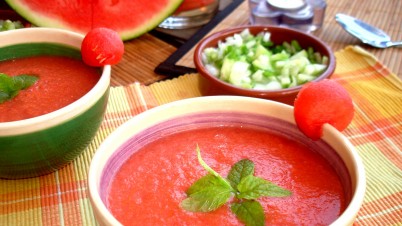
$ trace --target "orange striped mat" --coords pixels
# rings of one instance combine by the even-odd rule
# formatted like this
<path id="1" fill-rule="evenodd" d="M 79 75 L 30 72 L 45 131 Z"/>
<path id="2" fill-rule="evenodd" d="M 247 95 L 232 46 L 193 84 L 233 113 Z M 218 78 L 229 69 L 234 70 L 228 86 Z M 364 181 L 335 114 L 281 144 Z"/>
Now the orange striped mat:
<path id="1" fill-rule="evenodd" d="M 332 79 L 339 81 L 350 93 L 356 106 L 356 112 L 354 120 L 344 133 L 356 147 L 364 162 L 367 173 L 367 191 L 363 207 L 358 215 L 355 225 L 402 225 L 402 94 L 402 82 L 381 63 L 361 48 L 354 46 L 350 46 L 336 53 L 337 63 L 337 69 Z M 136 83 L 129 86 L 111 88 L 111 94 L 105 119 L 96 137 L 83 154 L 70 164 L 57 172 L 41 177 L 19 180 L 0 180 L 0 225 L 97 225 L 88 199 L 87 175 L 90 162 L 93 155 L 100 143 L 117 127 L 135 115 L 153 107 L 173 101 L 202 95 L 197 88 L 198 74 L 183 75 L 176 79 L 145 86 Z"/>

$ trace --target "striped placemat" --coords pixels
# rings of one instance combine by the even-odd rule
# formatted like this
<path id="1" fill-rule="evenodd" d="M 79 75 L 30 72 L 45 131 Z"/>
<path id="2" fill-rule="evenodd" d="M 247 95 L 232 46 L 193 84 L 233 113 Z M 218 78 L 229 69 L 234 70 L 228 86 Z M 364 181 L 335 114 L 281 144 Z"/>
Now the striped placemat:
<path id="1" fill-rule="evenodd" d="M 336 52 L 337 66 L 333 79 L 341 83 L 350 92 L 356 107 L 356 113 L 351 125 L 343 132 L 356 147 L 364 162 L 367 175 L 367 191 L 362 208 L 358 215 L 355 225 L 402 225 L 402 102 L 402 84 L 401 80 L 368 52 L 356 46 L 351 46 Z M 170 80 L 156 83 L 146 86 L 135 83 L 128 86 L 112 87 L 110 91 L 110 98 L 104 122 L 92 143 L 75 161 L 54 173 L 40 177 L 20 180 L 0 180 L 0 225 L 43 225 L 47 226 L 62 225 L 97 225 L 88 199 L 87 175 L 91 158 L 100 144 L 114 129 L 134 116 L 151 108 L 177 100 L 200 96 L 197 84 L 199 79 L 198 74 L 189 74 Z"/>

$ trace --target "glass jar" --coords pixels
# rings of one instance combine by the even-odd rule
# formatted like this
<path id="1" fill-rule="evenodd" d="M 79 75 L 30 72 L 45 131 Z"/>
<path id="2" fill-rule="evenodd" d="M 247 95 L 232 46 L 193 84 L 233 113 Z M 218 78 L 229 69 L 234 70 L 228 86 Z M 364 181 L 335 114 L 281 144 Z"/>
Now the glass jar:
<path id="1" fill-rule="evenodd" d="M 254 25 L 272 25 L 283 26 L 293 28 L 307 32 L 312 32 L 322 27 L 324 19 L 326 6 L 326 0 L 248 0 L 250 11 L 250 23 Z"/>
<path id="2" fill-rule="evenodd" d="M 171 29 L 184 29 L 201 26 L 209 22 L 215 15 L 218 11 L 219 7 L 219 0 L 184 0 L 177 10 L 169 17 L 164 20 L 158 27 L 164 28 Z"/>

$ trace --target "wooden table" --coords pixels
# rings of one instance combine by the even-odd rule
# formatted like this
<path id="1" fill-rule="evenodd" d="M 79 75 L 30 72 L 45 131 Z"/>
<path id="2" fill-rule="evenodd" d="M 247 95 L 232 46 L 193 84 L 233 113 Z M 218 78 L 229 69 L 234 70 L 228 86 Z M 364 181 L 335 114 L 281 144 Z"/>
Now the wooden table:
<path id="1" fill-rule="evenodd" d="M 342 49 L 349 45 L 360 45 L 375 56 L 394 73 L 400 78 L 402 78 L 402 48 L 376 49 L 363 44 L 357 39 L 351 36 L 338 25 L 334 18 L 337 13 L 343 13 L 356 17 L 380 28 L 390 35 L 393 40 L 402 40 L 402 1 L 398 0 L 386 0 L 382 1 L 374 0 L 331 0 L 327 2 L 327 8 L 323 27 L 314 34 L 330 45 L 333 50 L 337 51 Z M 192 46 L 196 45 L 198 39 L 202 38 L 206 34 L 229 27 L 246 24 L 248 23 L 248 7 L 246 1 L 238 0 L 234 0 L 228 7 L 234 10 L 226 16 L 218 14 L 219 21 L 216 25 L 212 24 L 207 26 L 211 28 L 210 32 L 196 33 L 192 38 L 192 44 L 185 43 L 181 46 L 174 45 L 173 39 L 156 37 L 154 32 L 149 33 L 135 39 L 125 42 L 125 53 L 122 62 L 112 68 L 112 85 L 114 86 L 130 84 L 134 82 L 139 82 L 147 85 L 160 80 L 170 78 L 168 76 L 155 73 L 154 69 L 177 51 L 186 52 Z M 177 61 L 178 66 L 193 67 L 192 58 L 192 48 Z M 186 49 L 181 48 L 186 45 Z"/>
<path id="2" fill-rule="evenodd" d="M 147 86 L 139 85 L 136 81 L 147 85 L 170 76 L 156 74 L 154 70 L 163 62 L 173 63 L 172 69 L 187 69 L 192 67 L 192 49 L 199 39 L 209 33 L 224 28 L 248 23 L 248 11 L 247 4 L 241 0 L 233 0 L 233 3 L 226 8 L 209 24 L 203 27 L 186 42 L 181 43 L 171 37 L 165 38 L 154 31 L 125 43 L 126 52 L 121 63 L 113 67 L 112 80 L 112 86 L 108 106 L 108 111 L 97 135 L 84 153 L 70 164 L 54 173 L 40 177 L 20 180 L 0 180 L 0 225 L 97 225 L 89 200 L 87 175 L 91 159 L 104 139 L 120 125 L 136 115 L 154 107 L 181 99 L 201 96 L 194 75 L 184 76 L 179 79 Z M 338 81 L 342 81 L 355 97 L 355 121 L 344 133 L 356 148 L 357 152 L 364 159 L 367 178 L 367 199 L 355 224 L 360 225 L 402 225 L 400 173 L 402 168 L 401 147 L 401 90 L 399 81 L 395 82 L 394 77 L 375 70 L 371 75 L 360 75 L 368 66 L 359 67 L 358 61 L 360 57 L 344 57 L 348 50 L 340 53 L 338 69 L 342 69 L 342 65 L 350 70 L 337 77 Z M 315 34 L 330 45 L 334 51 L 339 51 L 349 45 L 360 45 L 373 54 L 385 65 L 400 78 L 402 78 L 402 48 L 394 48 L 382 50 L 362 45 L 359 41 L 348 34 L 334 21 L 335 13 L 343 13 L 355 16 L 379 27 L 389 33 L 394 40 L 402 40 L 402 0 L 328 0 L 328 4 L 324 27 Z M 0 0 L 0 20 L 3 15 L 1 10 L 5 3 Z M 357 67 L 351 67 L 350 61 Z"/>

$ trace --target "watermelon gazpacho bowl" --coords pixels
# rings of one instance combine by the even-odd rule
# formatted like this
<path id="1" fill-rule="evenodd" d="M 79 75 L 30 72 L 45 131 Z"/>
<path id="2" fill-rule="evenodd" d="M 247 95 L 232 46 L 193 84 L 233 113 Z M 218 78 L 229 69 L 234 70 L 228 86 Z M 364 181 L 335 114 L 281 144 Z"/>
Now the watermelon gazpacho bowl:
<path id="1" fill-rule="evenodd" d="M 88 177 L 90 202 L 99 225 L 124 225 L 128 224 L 151 225 L 238 225 L 244 222 L 244 217 L 259 225 L 352 225 L 363 200 L 365 189 L 365 174 L 362 162 L 354 148 L 344 136 L 330 125 L 325 125 L 322 139 L 313 141 L 300 132 L 295 124 L 292 107 L 286 104 L 258 98 L 233 96 L 212 96 L 193 98 L 177 101 L 156 107 L 136 116 L 118 128 L 100 145 L 91 162 Z M 257 197 L 252 193 L 247 193 L 252 185 L 259 184 L 261 191 L 269 187 L 274 189 Z M 243 211 L 250 203 L 252 211 Z M 220 199 L 222 194 L 228 195 L 224 199 Z M 214 205 L 223 200 L 218 208 Z M 239 175 L 242 179 L 236 182 Z"/>
<path id="2" fill-rule="evenodd" d="M 34 177 L 44 175 L 59 169 L 73 160 L 89 145 L 96 133 L 103 119 L 107 104 L 109 92 L 111 68 L 109 64 L 103 67 L 91 67 L 83 63 L 80 51 L 83 35 L 65 30 L 49 28 L 27 28 L 16 30 L 0 32 L 0 71 L 3 82 L 14 76 L 28 75 L 37 79 L 30 87 L 19 91 L 17 95 L 0 103 L 0 178 L 14 179 Z"/>

